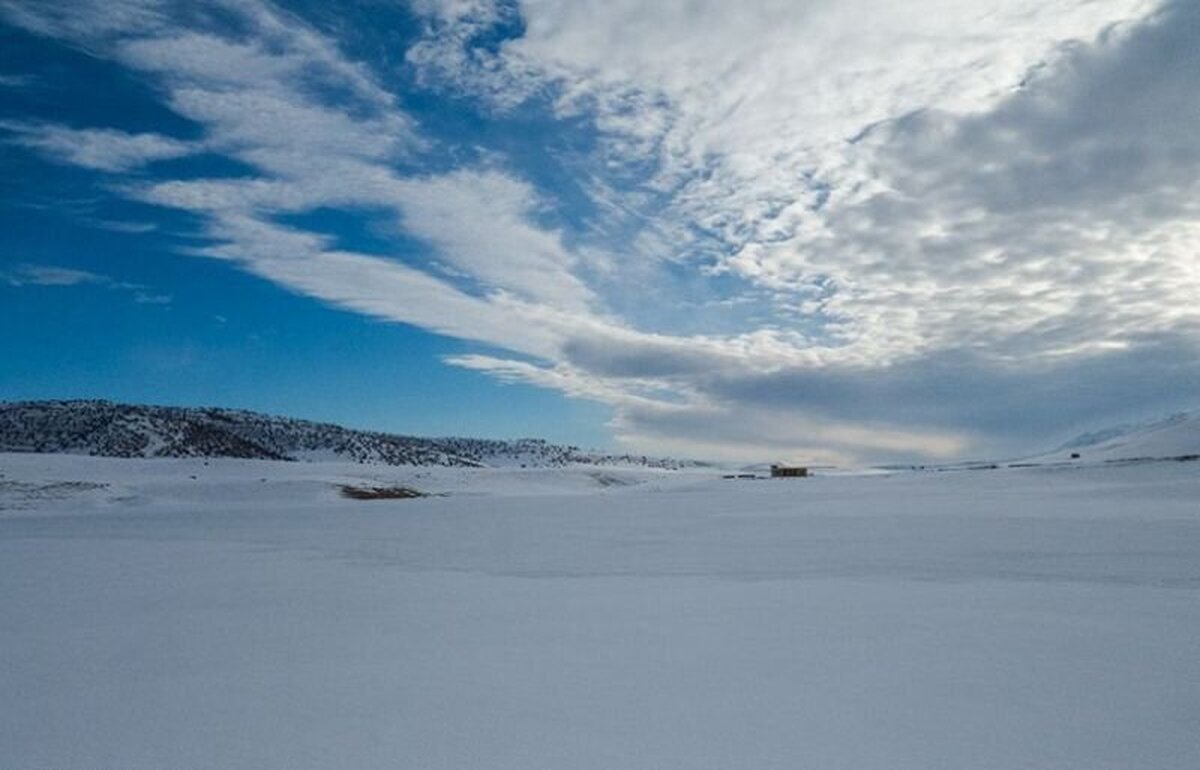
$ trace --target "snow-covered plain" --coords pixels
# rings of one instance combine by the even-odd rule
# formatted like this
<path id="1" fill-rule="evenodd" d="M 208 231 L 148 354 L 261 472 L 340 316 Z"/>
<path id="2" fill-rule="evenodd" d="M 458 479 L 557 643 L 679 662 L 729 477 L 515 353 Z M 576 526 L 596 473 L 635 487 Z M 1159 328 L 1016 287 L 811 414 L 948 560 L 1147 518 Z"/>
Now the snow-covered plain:
<path id="1" fill-rule="evenodd" d="M 734 481 L 712 474 L 585 468 L 555 470 L 419 468 L 226 460 L 129 460 L 9 454 L 0 462 L 0 768 L 380 767 L 460 770 L 773 768 L 957 770 L 1187 768 L 1200 767 L 1200 462 L 1174 462 Z M 442 497 L 360 502 L 339 497 L 335 484 L 410 486 Z"/>

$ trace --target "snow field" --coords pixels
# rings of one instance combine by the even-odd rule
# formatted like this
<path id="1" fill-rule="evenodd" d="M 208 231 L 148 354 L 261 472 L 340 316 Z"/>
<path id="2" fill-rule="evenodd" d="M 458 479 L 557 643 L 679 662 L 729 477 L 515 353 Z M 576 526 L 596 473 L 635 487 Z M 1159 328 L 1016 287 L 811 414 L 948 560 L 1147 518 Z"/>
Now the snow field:
<path id="1" fill-rule="evenodd" d="M 416 500 L 363 502 L 339 499 L 331 480 L 395 473 L 395 469 L 272 463 L 2 457 L 5 481 L 81 480 L 108 487 L 0 510 L 0 767 L 56 767 L 747 768 L 1055 768 L 1194 768 L 1200 748 L 1200 474 L 1192 463 L 735 482 L 700 475 L 622 474 L 626 486 L 604 485 L 585 472 L 445 471 L 418 478 L 453 494 Z"/>

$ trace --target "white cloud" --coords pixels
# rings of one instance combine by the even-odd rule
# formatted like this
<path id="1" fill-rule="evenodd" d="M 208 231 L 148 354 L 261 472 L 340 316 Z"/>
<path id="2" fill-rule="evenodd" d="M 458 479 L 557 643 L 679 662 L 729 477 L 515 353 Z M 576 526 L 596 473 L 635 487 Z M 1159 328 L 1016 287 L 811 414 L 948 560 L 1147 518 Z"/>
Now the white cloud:
<path id="1" fill-rule="evenodd" d="M 7 73 L 0 73 L 0 88 L 4 88 L 19 89 L 28 87 L 33 85 L 37 82 L 37 78 L 33 75 L 29 74 Z"/>
<path id="2" fill-rule="evenodd" d="M 67 287 L 92 286 L 119 292 L 130 292 L 135 303 L 142 304 L 167 305 L 173 301 L 173 297 L 167 294 L 153 293 L 140 284 L 116 280 L 108 276 L 82 270 L 51 265 L 23 264 L 8 272 L 0 273 L 0 280 L 15 288 L 26 287 Z"/>
<path id="3" fill-rule="evenodd" d="M 748 246 L 729 261 L 732 268 L 783 286 L 801 284 L 813 273 L 827 274 L 844 287 L 821 305 L 826 314 L 847 321 L 846 336 L 879 359 L 959 347 L 1013 360 L 1107 351 L 1148 333 L 1200 331 L 1200 278 L 1192 246 L 1200 232 L 1199 177 L 1200 143 L 1191 129 L 1199 103 L 1191 93 L 1189 72 L 1199 63 L 1193 34 L 1195 11 L 1181 7 L 1171 14 L 1109 36 L 1102 45 L 1078 48 L 991 110 L 962 117 L 933 109 L 880 128 L 871 139 L 871 171 L 885 188 L 860 200 L 832 203 L 824 213 L 820 233 L 800 232 L 774 243 Z"/>
<path id="4" fill-rule="evenodd" d="M 530 222 L 539 204 L 530 186 L 496 171 L 457 171 L 446 175 L 408 179 L 397 184 L 395 194 L 407 231 L 430 242 L 456 267 L 488 285 L 564 309 L 586 310 L 593 301 L 592 293 L 574 273 L 578 258 L 564 247 L 560 236 Z"/>
<path id="5" fill-rule="evenodd" d="M 170 305 L 173 301 L 173 295 L 167 294 L 157 294 L 145 292 L 137 292 L 134 296 L 134 301 L 138 304 L 161 305 Z"/>
<path id="6" fill-rule="evenodd" d="M 157 75 L 166 86 L 169 106 L 204 127 L 203 148 L 242 160 L 260 172 L 252 177 L 155 181 L 126 187 L 139 200 L 208 214 L 208 233 L 219 242 L 201 252 L 241 262 L 246 268 L 322 298 L 385 317 L 521 350 L 548 351 L 545 344 L 526 345 L 522 340 L 545 336 L 537 330 L 521 331 L 505 319 L 522 300 L 544 302 L 554 308 L 583 311 L 593 297 L 571 272 L 574 257 L 563 247 L 559 235 L 529 222 L 540 204 L 530 186 L 494 169 L 461 170 L 442 175 L 401 178 L 389 163 L 425 144 L 394 98 L 320 36 L 260 4 L 227 4 L 255 34 L 235 37 L 188 27 L 139 3 L 146 16 L 132 14 L 130 25 L 100 27 L 109 40 L 74 20 L 26 12 L 32 28 L 84 40 L 133 67 Z M 274 217 L 324 207 L 365 207 L 394 213 L 410 232 L 438 249 L 441 258 L 469 276 L 474 297 L 414 268 L 386 259 L 340 252 L 323 236 L 278 224 Z M 135 144 L 145 156 L 185 150 L 187 146 L 114 132 L 78 132 L 46 125 L 36 142 L 78 165 L 117 171 L 132 168 Z M 107 156 L 86 146 L 106 139 Z"/>
<path id="7" fill-rule="evenodd" d="M 734 244 L 790 232 L 795 225 L 780 217 L 789 207 L 810 205 L 817 194 L 806 180 L 843 186 L 867 181 L 856 174 L 854 152 L 846 142 L 871 126 L 931 106 L 958 112 L 986 109 L 1067 41 L 1092 39 L 1110 23 L 1141 17 L 1157 4 L 1154 0 L 1073 0 L 1049 4 L 1032 0 L 930 0 L 905 4 L 878 0 L 761 0 L 751 3 L 615 0 L 523 0 L 519 6 L 526 31 L 493 54 L 477 48 L 458 54 L 482 25 L 504 20 L 503 3 L 435 3 L 430 36 L 416 50 L 434 49 L 415 59 L 456 84 L 499 96 L 501 107 L 538 90 L 531 81 L 555 88 L 562 112 L 589 114 L 614 143 L 608 159 L 621 164 L 651 158 L 658 166 L 650 185 L 673 192 L 676 215 L 712 229 Z"/>
<path id="8" fill-rule="evenodd" d="M 158 226 L 153 222 L 117 220 L 91 217 L 84 220 L 88 223 L 100 228 L 114 232 L 133 234 L 141 234 L 154 232 L 158 230 Z"/>
<path id="9" fill-rule="evenodd" d="M 449 363 L 491 374 L 505 380 L 522 382 L 613 405 L 617 410 L 611 425 L 617 440 L 635 450 L 698 456 L 727 461 L 758 462 L 771 459 L 817 464 L 847 464 L 863 457 L 890 459 L 921 457 L 939 459 L 958 456 L 970 446 L 972 438 L 961 431 L 894 425 L 885 418 L 855 422 L 808 412 L 804 408 L 721 398 L 710 388 L 699 390 L 685 387 L 667 390 L 657 378 L 607 378 L 567 364 L 541 367 L 525 362 L 478 355 L 447 358 Z M 735 375 L 736 369 L 714 369 L 712 375 Z"/>
<path id="10" fill-rule="evenodd" d="M 0 121 L 0 129 L 9 132 L 13 142 L 36 150 L 59 162 L 102 171 L 122 172 L 135 170 L 153 162 L 181 157 L 197 151 L 198 147 L 188 142 L 153 133 L 132 133 L 110 129 L 74 129 L 60 125 L 11 121 Z"/>
<path id="11" fill-rule="evenodd" d="M 12 272 L 4 275 L 6 282 L 15 287 L 28 286 L 75 286 L 85 284 L 105 284 L 109 282 L 108 278 L 87 271 L 44 265 L 22 265 Z"/>
<path id="12" fill-rule="evenodd" d="M 0 11 L 11 23 L 42 35 L 66 39 L 71 43 L 86 48 L 110 35 L 132 29 L 152 29 L 163 25 L 163 4 L 157 0 L 76 0 L 70 4 L 50 2 L 43 0 L 0 0 Z"/>
<path id="13" fill-rule="evenodd" d="M 708 251 L 680 238 L 675 253 L 717 260 L 717 270 L 729 270 L 763 286 L 795 295 L 791 304 L 818 322 L 845 359 L 886 360 L 951 345 L 942 335 L 973 327 L 983 339 L 1011 322 L 1014 307 L 1030 305 L 1028 278 L 1002 265 L 970 291 L 948 277 L 946 264 L 969 265 L 962 277 L 977 279 L 981 260 L 1003 240 L 963 242 L 956 227 L 985 210 L 945 212 L 948 221 L 933 221 L 919 192 L 898 194 L 922 168 L 880 164 L 875 134 L 889 134 L 891 122 L 932 108 L 951 120 L 995 110 L 1033 70 L 1054 71 L 1074 62 L 1068 42 L 1095 40 L 1114 24 L 1143 16 L 1158 5 L 1150 0 L 1054 3 L 939 0 L 911 5 L 862 0 L 851 2 L 590 2 L 526 0 L 519 5 L 526 31 L 494 53 L 474 49 L 466 59 L 453 53 L 504 14 L 483 3 L 433 4 L 427 9 L 434 21 L 415 61 L 460 87 L 476 83 L 478 94 L 525 97 L 531 78 L 556 89 L 560 111 L 590 116 L 612 144 L 605 159 L 626 166 L 652 161 L 653 172 L 632 195 L 651 189 L 667 196 L 663 227 L 673 234 L 699 229 L 718 242 Z M 1066 312 L 1068 298 L 1046 295 L 1034 316 Z M 939 235 L 948 255 L 941 261 L 926 254 Z M 930 136 L 936 155 L 940 138 Z"/>

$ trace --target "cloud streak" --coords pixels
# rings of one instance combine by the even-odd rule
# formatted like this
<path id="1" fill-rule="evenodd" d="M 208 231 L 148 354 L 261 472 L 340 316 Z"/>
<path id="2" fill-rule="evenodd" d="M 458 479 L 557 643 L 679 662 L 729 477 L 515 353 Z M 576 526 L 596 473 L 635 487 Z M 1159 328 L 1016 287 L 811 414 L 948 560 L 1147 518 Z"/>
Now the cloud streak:
<path id="1" fill-rule="evenodd" d="M 24 264 L 9 272 L 0 273 L 0 279 L 13 288 L 30 287 L 47 287 L 58 288 L 63 287 L 94 286 L 113 291 L 130 292 L 136 304 L 167 305 L 173 301 L 172 295 L 152 292 L 145 285 L 115 280 L 111 277 L 87 271 L 50 265 Z"/>
<path id="2" fill-rule="evenodd" d="M 132 171 L 157 161 L 182 157 L 199 150 L 193 144 L 153 133 L 132 133 L 110 129 L 74 129 L 59 125 L 0 120 L 0 131 L 8 132 L 11 142 L 36 150 L 59 162 L 99 171 L 120 172 Z"/>

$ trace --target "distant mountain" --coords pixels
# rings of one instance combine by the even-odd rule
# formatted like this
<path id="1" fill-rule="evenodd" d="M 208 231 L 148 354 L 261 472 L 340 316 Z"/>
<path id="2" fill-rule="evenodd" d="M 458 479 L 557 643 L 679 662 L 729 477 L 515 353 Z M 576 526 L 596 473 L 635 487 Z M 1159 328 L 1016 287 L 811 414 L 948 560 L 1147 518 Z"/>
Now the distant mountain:
<path id="1" fill-rule="evenodd" d="M 555 467 L 569 465 L 627 465 L 671 469 L 696 466 L 700 463 L 635 455 L 598 453 L 535 439 L 497 440 L 462 438 L 424 438 L 348 429 L 336 425 L 268 415 L 242 410 L 120 404 L 97 400 L 0 402 L 0 452 L 32 452 L 78 454 L 112 457 L 223 457 L 274 460 L 336 460 L 394 465 L 493 467 L 502 466 Z"/>
<path id="2" fill-rule="evenodd" d="M 1078 454 L 1081 460 L 1102 461 L 1141 459 L 1173 459 L 1200 456 L 1200 411 L 1180 413 L 1149 423 L 1118 426 L 1081 435 L 1067 442 L 1054 451 L 1037 459 L 1044 460 L 1069 460 L 1072 454 Z"/>

